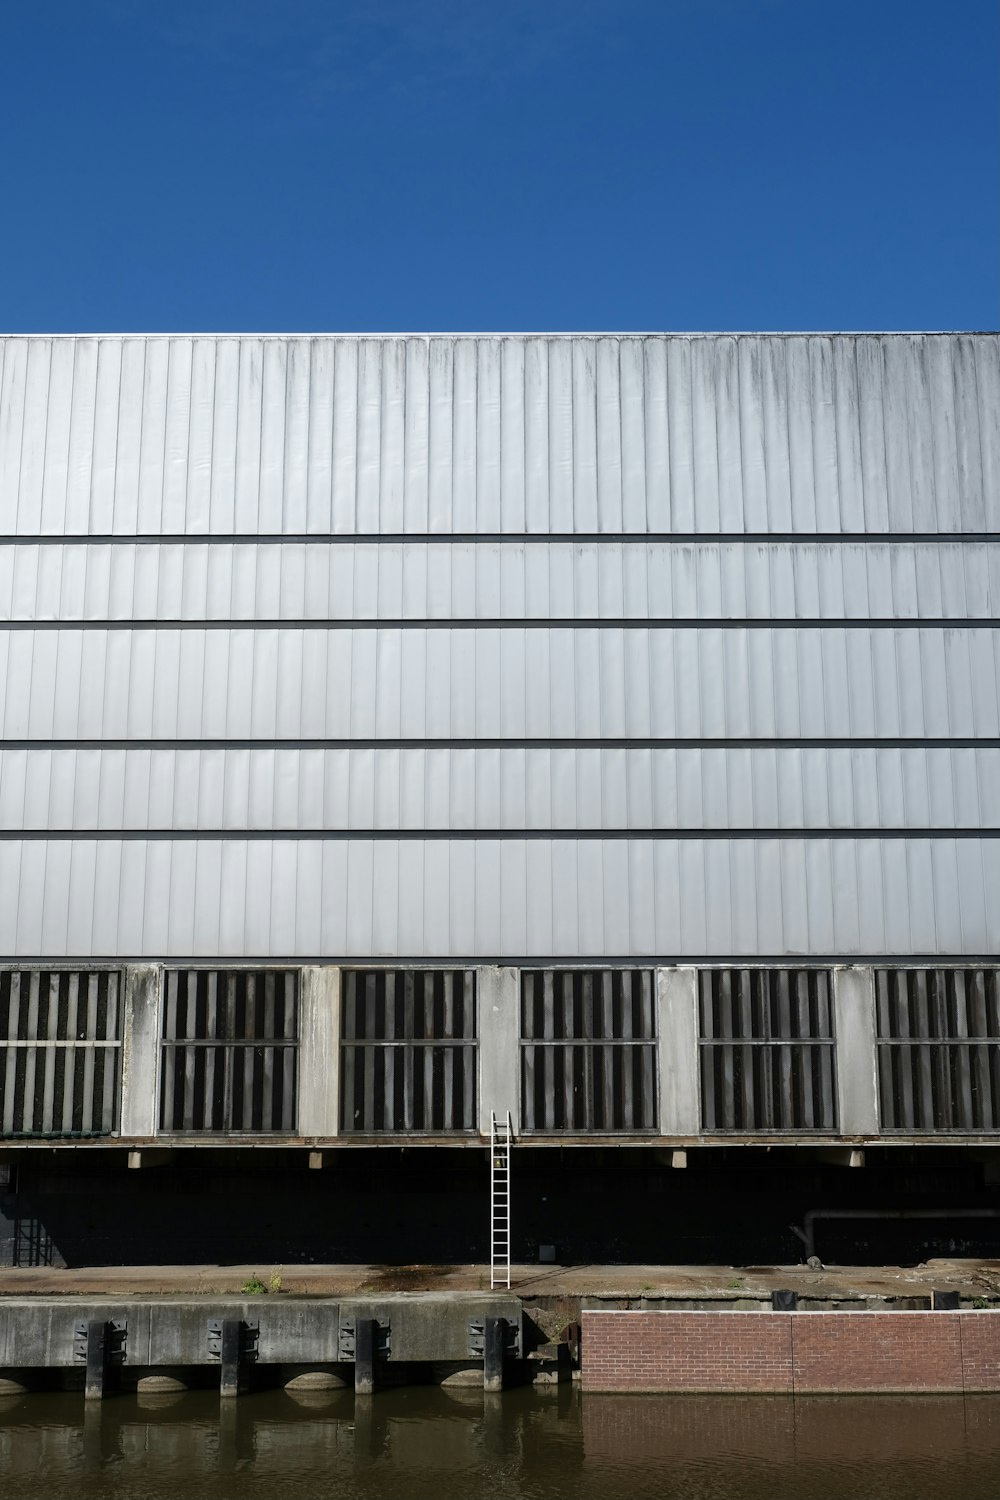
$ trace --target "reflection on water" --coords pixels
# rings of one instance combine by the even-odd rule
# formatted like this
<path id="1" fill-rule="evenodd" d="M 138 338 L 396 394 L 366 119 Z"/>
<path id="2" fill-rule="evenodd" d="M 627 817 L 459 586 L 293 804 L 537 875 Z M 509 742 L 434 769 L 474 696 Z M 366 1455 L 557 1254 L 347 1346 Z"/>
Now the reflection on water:
<path id="1" fill-rule="evenodd" d="M 210 1393 L 112 1398 L 86 1409 L 80 1396 L 36 1395 L 0 1398 L 0 1493 L 14 1500 L 97 1500 L 345 1500 L 349 1497 L 528 1500 L 562 1497 L 615 1500 L 647 1495 L 679 1500 L 997 1500 L 1000 1495 L 1000 1397 L 854 1398 L 587 1396 L 566 1387 L 516 1390 L 496 1398 L 472 1391 L 407 1388 L 356 1400 L 350 1391 L 253 1394 L 224 1406 Z"/>

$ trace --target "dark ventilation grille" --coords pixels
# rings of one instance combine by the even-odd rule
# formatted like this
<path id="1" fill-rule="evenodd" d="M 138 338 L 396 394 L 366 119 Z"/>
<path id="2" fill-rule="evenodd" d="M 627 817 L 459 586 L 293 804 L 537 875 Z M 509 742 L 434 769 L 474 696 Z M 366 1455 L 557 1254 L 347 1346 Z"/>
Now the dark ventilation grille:
<path id="1" fill-rule="evenodd" d="M 346 971 L 343 977 L 342 1092 L 342 1129 L 349 1133 L 456 1133 L 476 1130 L 476 1009 L 475 970 L 420 971 Z"/>
<path id="2" fill-rule="evenodd" d="M 993 969 L 930 970 L 879 970 L 875 971 L 881 1129 L 908 1133 L 938 1131 L 977 1133 L 1000 1131 L 1000 971 Z"/>
<path id="3" fill-rule="evenodd" d="M 166 971 L 163 1016 L 160 1127 L 167 1134 L 191 1132 L 250 1134 L 293 1133 L 296 1121 L 296 1076 L 298 1021 L 297 975 L 295 971 Z"/>
<path id="4" fill-rule="evenodd" d="M 835 1051 L 830 974 L 822 970 L 781 970 L 722 969 L 699 972 L 702 1124 L 706 1132 L 835 1131 L 837 1122 L 835 1083 Z"/>
<path id="5" fill-rule="evenodd" d="M 116 971 L 99 972 L 16 970 L 0 972 L 0 1119 L 3 1137 L 103 1135 L 117 1130 L 120 1101 L 121 975 Z"/>
<path id="6" fill-rule="evenodd" d="M 654 977 L 651 970 L 543 971 L 523 971 L 521 982 L 521 1021 L 522 1133 L 613 1134 L 655 1131 L 657 1118 L 654 1004 Z"/>

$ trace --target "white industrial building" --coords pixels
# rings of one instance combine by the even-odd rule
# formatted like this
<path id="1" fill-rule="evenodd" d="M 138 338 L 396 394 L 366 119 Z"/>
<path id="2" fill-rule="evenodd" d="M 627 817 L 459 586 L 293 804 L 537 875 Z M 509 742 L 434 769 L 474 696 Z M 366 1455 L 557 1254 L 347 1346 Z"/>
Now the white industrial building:
<path id="1" fill-rule="evenodd" d="M 0 1121 L 11 1162 L 41 1151 L 263 1144 L 310 1150 L 387 1142 L 477 1144 L 508 1113 L 518 1142 L 623 1142 L 663 1150 L 765 1143 L 980 1145 L 1000 1128 L 1000 343 L 993 333 L 787 336 L 7 337 L 0 346 Z"/>

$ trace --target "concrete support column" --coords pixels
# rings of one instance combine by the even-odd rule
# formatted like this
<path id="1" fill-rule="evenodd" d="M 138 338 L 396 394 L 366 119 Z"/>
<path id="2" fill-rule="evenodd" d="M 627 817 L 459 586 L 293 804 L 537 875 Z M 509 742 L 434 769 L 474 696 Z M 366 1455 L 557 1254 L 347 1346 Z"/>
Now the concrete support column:
<path id="1" fill-rule="evenodd" d="M 341 1008 L 341 969 L 333 966 L 310 966 L 300 970 L 298 1086 L 298 1133 L 302 1136 L 321 1139 L 335 1138 L 339 1132 Z"/>
<path id="2" fill-rule="evenodd" d="M 510 1111 L 514 1136 L 520 1130 L 520 973 L 519 969 L 490 966 L 477 969 L 477 989 L 479 1032 L 478 1061 L 480 1133 L 489 1137 L 491 1110 L 501 1119 Z"/>
<path id="3" fill-rule="evenodd" d="M 835 1028 L 839 1134 L 850 1136 L 869 1136 L 878 1133 L 877 1064 L 875 1033 L 875 1001 L 874 970 L 868 967 L 838 967 L 833 970 L 833 995 Z"/>
<path id="4" fill-rule="evenodd" d="M 692 967 L 657 969 L 656 975 L 657 1019 L 657 1040 L 659 1067 L 659 1133 L 664 1136 L 697 1136 L 700 1132 L 700 1077 L 697 970 Z"/>
<path id="5" fill-rule="evenodd" d="M 126 967 L 122 1027 L 121 1136 L 131 1138 L 150 1138 L 156 1135 L 158 1121 L 161 969 L 154 965 L 135 965 Z"/>

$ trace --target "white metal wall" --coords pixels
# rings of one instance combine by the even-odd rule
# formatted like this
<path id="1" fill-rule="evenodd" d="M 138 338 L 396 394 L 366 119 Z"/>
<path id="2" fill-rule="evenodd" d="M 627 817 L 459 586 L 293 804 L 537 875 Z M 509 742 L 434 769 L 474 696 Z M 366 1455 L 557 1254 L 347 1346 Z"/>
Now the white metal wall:
<path id="1" fill-rule="evenodd" d="M 598 541 L 387 541 L 154 542 L 0 543 L 0 622 L 262 621 L 278 622 L 572 620 L 612 622 L 659 620 L 804 621 L 989 619 L 1000 612 L 1000 542 L 881 540 L 636 541 L 612 537 Z"/>
<path id="2" fill-rule="evenodd" d="M 8 338 L 0 348 L 0 954 L 24 957 L 499 959 L 952 956 L 1000 953 L 1000 346 L 992 334 L 794 337 Z"/>
<path id="3" fill-rule="evenodd" d="M 0 482 L 8 531 L 19 535 L 517 533 L 979 532 L 1000 530 L 1000 352 L 996 335 L 866 335 L 767 337 L 49 338 L 3 340 L 0 374 Z"/>
<path id="4" fill-rule="evenodd" d="M 217 743 L 211 748 L 8 748 L 0 752 L 0 828 L 13 831 L 313 831 L 510 831 L 784 831 L 959 830 L 966 834 L 1000 826 L 1000 748 L 967 747 L 689 746 L 426 747 L 254 748 Z"/>

